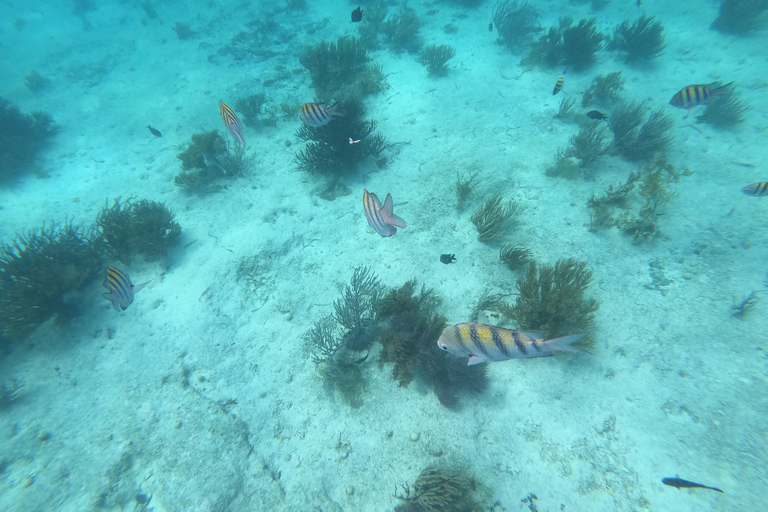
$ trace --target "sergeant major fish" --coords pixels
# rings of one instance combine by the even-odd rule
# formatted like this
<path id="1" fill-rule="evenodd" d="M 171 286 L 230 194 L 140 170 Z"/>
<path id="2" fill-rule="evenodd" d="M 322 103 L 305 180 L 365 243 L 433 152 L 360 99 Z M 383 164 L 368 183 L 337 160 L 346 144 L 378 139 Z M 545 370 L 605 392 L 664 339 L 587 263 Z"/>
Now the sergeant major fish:
<path id="1" fill-rule="evenodd" d="M 722 86 L 718 86 L 719 82 L 714 82 L 709 84 L 695 84 L 687 86 L 682 89 L 675 94 L 670 101 L 669 104 L 679 108 L 689 110 L 697 106 L 708 103 L 712 96 L 715 96 L 727 94 L 727 90 L 734 82 Z"/>
<path id="2" fill-rule="evenodd" d="M 148 282 L 137 285 L 132 285 L 129 276 L 115 267 L 110 266 L 106 271 L 105 279 L 102 285 L 110 291 L 102 295 L 109 300 L 117 311 L 124 311 L 133 301 L 135 293 L 141 290 Z"/>
<path id="3" fill-rule="evenodd" d="M 558 79 L 553 89 L 553 95 L 557 95 L 559 93 L 563 86 L 564 79 L 563 75 L 559 75 Z"/>
<path id="4" fill-rule="evenodd" d="M 343 117 L 345 116 L 343 114 L 338 112 L 338 104 L 333 104 L 329 108 L 317 103 L 306 103 L 301 106 L 301 121 L 307 125 L 315 128 L 326 125 L 332 121 L 334 116 Z"/>
<path id="5" fill-rule="evenodd" d="M 768 180 L 763 182 L 753 183 L 744 187 L 741 189 L 744 194 L 757 197 L 768 196 Z"/>
<path id="6" fill-rule="evenodd" d="M 382 205 L 375 193 L 369 193 L 364 187 L 363 204 L 365 217 L 370 227 L 383 237 L 388 237 L 394 235 L 397 231 L 396 227 L 404 228 L 408 226 L 403 219 L 393 214 L 393 202 L 391 194 L 387 194 L 384 205 Z"/>
<path id="7" fill-rule="evenodd" d="M 438 347 L 458 357 L 468 357 L 468 365 L 480 364 L 490 361 L 502 361 L 510 359 L 527 358 L 550 356 L 556 351 L 561 351 L 581 353 L 585 351 L 572 346 L 584 337 L 586 333 L 565 336 L 544 341 L 542 332 L 530 331 L 517 331 L 494 326 L 476 323 L 462 323 L 446 327 L 437 341 Z"/>

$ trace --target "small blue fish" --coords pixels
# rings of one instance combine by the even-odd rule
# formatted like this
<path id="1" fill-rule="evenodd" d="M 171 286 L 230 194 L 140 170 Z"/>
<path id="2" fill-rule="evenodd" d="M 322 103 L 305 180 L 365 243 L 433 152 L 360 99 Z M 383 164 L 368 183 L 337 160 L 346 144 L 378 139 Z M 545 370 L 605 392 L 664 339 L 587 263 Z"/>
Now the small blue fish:
<path id="1" fill-rule="evenodd" d="M 338 112 L 338 103 L 328 107 L 315 103 L 304 103 L 301 108 L 301 120 L 307 125 L 315 128 L 326 125 L 333 120 L 333 116 L 344 117 L 344 114 Z"/>
<path id="2" fill-rule="evenodd" d="M 394 235 L 397 231 L 396 227 L 404 228 L 407 227 L 406 222 L 401 218 L 393 214 L 393 200 L 391 194 L 387 194 L 384 205 L 383 206 L 375 193 L 370 193 L 364 188 L 363 203 L 365 216 L 370 227 L 383 237 L 388 237 Z"/>
<path id="3" fill-rule="evenodd" d="M 239 119 L 233 110 L 226 104 L 220 101 L 220 109 L 222 118 L 228 130 L 233 137 L 240 142 L 240 143 L 244 149 L 246 145 L 243 134 L 243 127 Z"/>
<path id="4" fill-rule="evenodd" d="M 105 279 L 102 285 L 110 291 L 102 295 L 109 300 L 117 311 L 124 311 L 133 301 L 135 293 L 141 290 L 148 282 L 137 285 L 132 285 L 129 276 L 115 267 L 110 266 L 106 271 Z"/>

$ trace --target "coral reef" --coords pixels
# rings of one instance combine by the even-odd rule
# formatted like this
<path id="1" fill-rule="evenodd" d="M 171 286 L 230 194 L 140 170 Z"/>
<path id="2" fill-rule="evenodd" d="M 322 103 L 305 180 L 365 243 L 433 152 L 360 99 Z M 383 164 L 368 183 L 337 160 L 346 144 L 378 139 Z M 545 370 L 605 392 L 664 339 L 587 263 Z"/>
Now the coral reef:
<path id="1" fill-rule="evenodd" d="M 401 491 L 396 494 L 397 498 L 406 502 L 394 508 L 396 512 L 478 512 L 482 509 L 472 499 L 473 493 L 476 489 L 477 483 L 471 476 L 460 470 L 431 467 L 427 467 L 420 473 L 412 489 L 407 484 L 401 485 Z"/>
<path id="2" fill-rule="evenodd" d="M 448 60 L 455 56 L 455 52 L 454 48 L 448 45 L 427 45 L 422 51 L 417 61 L 427 68 L 430 74 L 443 76 L 447 74 L 448 68 L 446 64 Z"/>
<path id="3" fill-rule="evenodd" d="M 500 42 L 513 49 L 515 49 L 528 42 L 531 35 L 542 30 L 538 23 L 540 11 L 526 2 L 521 3 L 516 0 L 500 0 L 494 5 L 492 16 L 493 22 L 497 30 Z"/>
<path id="4" fill-rule="evenodd" d="M 671 129 L 674 122 L 672 118 L 659 109 L 651 113 L 645 122 L 646 109 L 643 103 L 637 102 L 619 104 L 609 117 L 608 124 L 614 135 L 613 148 L 619 154 L 631 160 L 651 159 L 656 153 L 663 152 L 672 140 Z"/>
<path id="5" fill-rule="evenodd" d="M 325 102 L 335 99 L 339 101 L 359 97 L 364 94 L 359 90 L 357 82 L 366 71 L 370 58 L 365 47 L 358 38 L 344 36 L 339 38 L 336 43 L 320 42 L 300 56 L 299 61 L 309 72 L 319 100 Z"/>
<path id="6" fill-rule="evenodd" d="M 564 150 L 560 150 L 556 157 L 557 160 L 568 158 L 575 158 L 579 160 L 579 167 L 588 167 L 608 151 L 609 147 L 604 142 L 606 131 L 601 122 L 595 121 L 584 127 L 575 135 L 570 140 L 571 146 Z"/>
<path id="7" fill-rule="evenodd" d="M 663 32 L 664 28 L 661 22 L 655 21 L 653 16 L 643 15 L 630 25 L 629 21 L 625 21 L 615 27 L 613 38 L 608 40 L 607 49 L 621 52 L 627 62 L 648 61 L 662 54 L 665 47 Z"/>
<path id="8" fill-rule="evenodd" d="M 524 266 L 532 257 L 532 252 L 526 248 L 516 246 L 513 244 L 509 244 L 500 249 L 500 260 L 504 262 L 510 270 L 516 270 L 519 268 Z"/>
<path id="9" fill-rule="evenodd" d="M 596 60 L 595 53 L 602 48 L 605 35 L 595 30 L 596 18 L 581 19 L 577 25 L 573 27 L 573 20 L 569 17 L 561 17 L 558 27 L 550 27 L 549 32 L 540 38 L 533 46 L 530 53 L 523 59 L 522 64 L 549 67 L 565 65 L 577 71 L 583 70 L 591 66 Z"/>
<path id="10" fill-rule="evenodd" d="M 747 35 L 765 26 L 768 19 L 768 0 L 721 0 L 719 14 L 710 27 L 724 33 L 739 35 Z"/>
<path id="11" fill-rule="evenodd" d="M 100 212 L 96 220 L 96 226 L 99 243 L 103 245 L 106 253 L 114 260 L 118 260 L 126 264 L 130 264 L 132 257 L 139 254 L 143 255 L 148 262 L 158 260 L 166 256 L 168 248 L 175 243 L 181 234 L 181 227 L 174 219 L 174 214 L 162 203 L 146 200 L 134 202 L 130 198 L 122 203 L 117 198 L 112 207 L 106 206 Z"/>
<path id="12" fill-rule="evenodd" d="M 381 133 L 373 134 L 377 124 L 374 120 L 364 119 L 365 111 L 360 101 L 351 100 L 340 106 L 345 117 L 337 117 L 331 123 L 315 128 L 303 124 L 295 134 L 303 140 L 310 141 L 305 148 L 297 153 L 295 160 L 301 170 L 313 173 L 324 174 L 337 178 L 355 171 L 359 165 L 369 157 L 379 158 L 383 151 L 391 148 Z M 359 143 L 349 144 L 350 137 L 354 137 Z"/>
<path id="13" fill-rule="evenodd" d="M 383 348 L 379 359 L 381 363 L 394 363 L 392 374 L 401 386 L 407 386 L 417 374 L 433 387 L 435 394 L 442 405 L 449 408 L 456 408 L 459 404 L 459 393 L 464 392 L 482 392 L 487 386 L 485 365 L 466 366 L 466 361 L 449 355 L 438 348 L 436 342 L 446 324 L 446 318 L 434 312 L 440 300 L 430 290 L 422 287 L 420 293 L 416 292 L 417 281 L 412 280 L 405 283 L 402 287 L 390 290 L 379 302 L 378 312 L 379 318 L 387 321 L 387 326 L 381 333 L 380 340 Z"/>
<path id="14" fill-rule="evenodd" d="M 540 270 L 535 260 L 528 264 L 525 276 L 518 278 L 516 286 L 520 294 L 514 305 L 503 305 L 501 312 L 507 317 L 517 323 L 520 329 L 543 331 L 545 338 L 550 338 L 587 331 L 591 329 L 594 319 L 594 312 L 599 309 L 599 303 L 593 299 L 586 299 L 585 294 L 591 280 L 592 272 L 586 269 L 586 262 L 581 262 L 571 259 L 557 260 L 556 265 L 542 265 Z"/>
<path id="15" fill-rule="evenodd" d="M 377 315 L 377 306 L 382 293 L 382 286 L 376 275 L 372 273 L 368 267 L 363 266 L 355 269 L 349 285 L 346 286 L 341 299 L 334 301 L 334 319 L 345 331 L 342 338 L 348 348 L 355 351 L 368 350 L 374 341 L 375 327 L 378 320 Z"/>
<path id="16" fill-rule="evenodd" d="M 228 149 L 228 141 L 221 137 L 217 130 L 205 133 L 191 135 L 192 142 L 185 151 L 176 156 L 182 161 L 183 171 L 174 177 L 174 185 L 201 192 L 214 192 L 224 188 L 214 183 L 219 178 L 237 178 L 249 171 L 252 166 L 252 162 L 250 158 L 245 157 L 245 151 L 242 146 L 236 145 L 233 150 Z"/>
<path id="17" fill-rule="evenodd" d="M 35 111 L 29 114 L 23 114 L 17 107 L 13 106 L 5 99 L 0 96 L 0 182 L 11 178 L 23 172 L 46 145 L 49 137 L 55 133 L 57 129 L 51 116 L 45 112 Z"/>
<path id="18" fill-rule="evenodd" d="M 235 103 L 235 109 L 243 115 L 243 123 L 252 127 L 256 127 L 258 123 L 258 117 L 261 113 L 262 108 L 266 102 L 266 94 L 263 92 L 259 92 L 248 96 L 237 99 Z"/>
<path id="19" fill-rule="evenodd" d="M 614 104 L 619 100 L 619 92 L 624 90 L 625 79 L 621 77 L 621 71 L 603 75 L 599 75 L 594 78 L 589 88 L 584 91 L 582 99 L 582 106 L 587 108 L 595 99 L 600 102 Z"/>
<path id="20" fill-rule="evenodd" d="M 505 234 L 508 223 L 508 219 L 516 212 L 517 204 L 513 201 L 508 201 L 506 205 L 502 204 L 503 198 L 501 193 L 496 193 L 485 201 L 484 205 L 477 210 L 471 217 L 471 221 L 475 225 L 478 232 L 478 241 L 485 243 L 499 239 Z"/>
<path id="21" fill-rule="evenodd" d="M 719 128 L 731 128 L 744 121 L 744 114 L 748 108 L 748 104 L 741 100 L 733 85 L 730 84 L 725 87 L 724 93 L 711 97 L 706 106 L 704 113 L 696 117 L 697 121 L 711 124 Z"/>
<path id="22" fill-rule="evenodd" d="M 69 221 L 59 226 L 44 227 L 18 235 L 10 244 L 3 244 L 0 250 L 0 335 L 10 341 L 22 341 L 30 335 L 38 325 L 55 316 L 62 321 L 77 314 L 77 303 L 64 301 L 64 295 L 77 289 L 86 281 L 98 272 L 101 258 L 91 239 Z"/>
<path id="23" fill-rule="evenodd" d="M 422 23 L 413 9 L 405 7 L 400 10 L 397 14 L 393 15 L 384 21 L 381 25 L 381 30 L 392 51 L 399 53 L 406 51 L 410 53 L 414 53 L 418 51 L 421 46 L 421 39 L 419 35 L 419 29 Z"/>

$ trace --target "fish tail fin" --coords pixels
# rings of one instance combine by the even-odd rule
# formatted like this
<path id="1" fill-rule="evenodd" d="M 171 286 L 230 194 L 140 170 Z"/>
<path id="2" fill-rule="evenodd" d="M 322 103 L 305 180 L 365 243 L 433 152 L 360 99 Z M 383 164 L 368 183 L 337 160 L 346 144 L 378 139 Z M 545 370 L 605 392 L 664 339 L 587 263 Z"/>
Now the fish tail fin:
<path id="1" fill-rule="evenodd" d="M 133 285 L 132 287 L 132 291 L 134 294 L 136 293 L 146 286 L 150 281 L 147 281 L 147 282 L 137 285 Z"/>
<path id="2" fill-rule="evenodd" d="M 346 111 L 343 110 L 339 103 L 335 103 L 326 109 L 328 113 L 332 115 L 332 116 L 345 117 Z"/>
<path id="3" fill-rule="evenodd" d="M 402 228 L 406 228 L 407 226 L 406 222 L 401 218 L 397 215 L 391 214 L 392 215 L 387 215 L 386 222 L 387 220 L 387 224 Z"/>
<path id="4" fill-rule="evenodd" d="M 408 227 L 403 219 L 393 213 L 393 201 L 392 197 L 389 192 L 382 207 L 382 211 L 387 224 L 402 228 Z"/>
<path id="5" fill-rule="evenodd" d="M 710 90 L 710 95 L 719 95 L 728 94 L 728 89 L 736 82 L 734 81 L 733 81 L 729 83 L 715 88 Z M 717 81 L 711 85 L 717 85 Z"/>
<path id="6" fill-rule="evenodd" d="M 579 334 L 569 335 L 552 339 L 546 341 L 546 346 L 553 351 L 560 351 L 576 353 L 586 353 L 588 352 L 573 345 L 585 337 L 588 333 L 581 333 Z"/>

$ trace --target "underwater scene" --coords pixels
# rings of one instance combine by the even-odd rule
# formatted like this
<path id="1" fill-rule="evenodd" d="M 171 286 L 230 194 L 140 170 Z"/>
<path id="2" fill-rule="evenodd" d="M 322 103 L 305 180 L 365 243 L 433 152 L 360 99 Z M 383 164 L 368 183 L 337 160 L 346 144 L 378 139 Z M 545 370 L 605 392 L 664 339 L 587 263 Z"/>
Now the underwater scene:
<path id="1" fill-rule="evenodd" d="M 0 10 L 0 511 L 288 512 L 722 512 L 767 510 L 768 486 L 768 0 L 397 0 L 340 1 L 4 0 Z"/>

